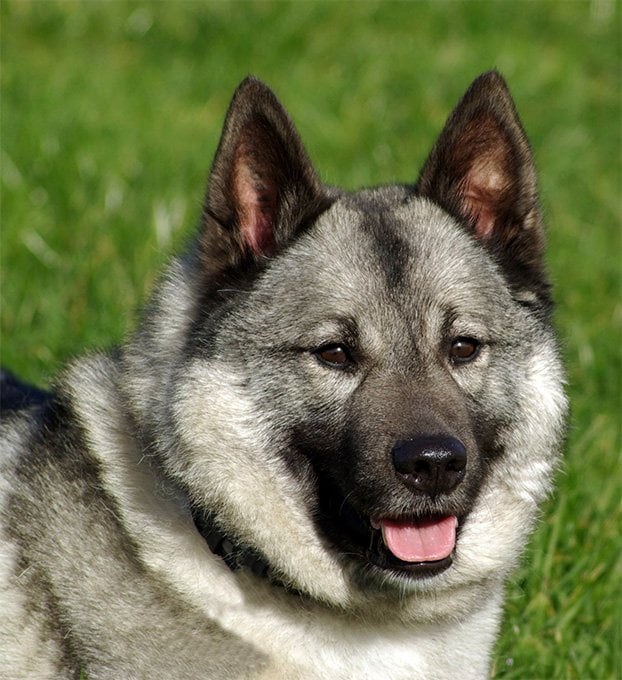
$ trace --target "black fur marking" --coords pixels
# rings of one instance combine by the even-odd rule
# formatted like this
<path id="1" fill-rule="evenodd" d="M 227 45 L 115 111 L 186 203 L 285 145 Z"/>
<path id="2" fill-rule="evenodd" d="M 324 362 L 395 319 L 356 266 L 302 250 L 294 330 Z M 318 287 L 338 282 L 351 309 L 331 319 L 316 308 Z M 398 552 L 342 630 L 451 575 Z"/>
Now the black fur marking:
<path id="1" fill-rule="evenodd" d="M 406 272 L 412 266 L 410 248 L 407 242 L 398 235 L 398 230 L 390 217 L 382 213 L 364 213 L 361 226 L 370 239 L 370 256 L 373 256 L 380 265 L 380 270 L 385 277 L 388 289 L 393 290 L 403 285 Z"/>

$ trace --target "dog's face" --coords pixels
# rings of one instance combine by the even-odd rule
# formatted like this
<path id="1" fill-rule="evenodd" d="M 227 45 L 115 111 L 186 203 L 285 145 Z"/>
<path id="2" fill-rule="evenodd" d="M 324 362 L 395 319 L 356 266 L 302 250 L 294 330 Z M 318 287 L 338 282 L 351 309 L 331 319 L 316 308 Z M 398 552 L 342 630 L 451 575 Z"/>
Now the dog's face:
<path id="1" fill-rule="evenodd" d="M 294 473 L 311 463 L 319 492 L 314 511 L 322 528 L 346 553 L 355 553 L 366 563 L 413 578 L 440 572 L 451 564 L 457 526 L 462 526 L 477 494 L 487 463 L 499 446 L 494 437 L 514 402 L 513 385 L 506 379 L 502 399 L 485 406 L 491 372 L 504 372 L 495 365 L 523 361 L 519 330 L 500 326 L 498 319 L 527 317 L 481 250 L 449 217 L 431 203 L 393 191 L 368 195 L 362 207 L 355 196 L 336 202 L 298 242 L 260 278 L 238 312 L 239 322 L 220 336 L 236 339 L 237 363 L 247 361 L 251 374 L 249 389 L 258 411 L 268 403 L 278 414 L 271 429 L 287 440 L 287 458 Z M 491 422 L 482 423 L 482 411 Z"/>
<path id="2" fill-rule="evenodd" d="M 321 599 L 342 605 L 364 593 L 441 591 L 506 575 L 521 547 L 537 503 L 548 487 L 564 414 L 559 365 L 548 321 L 550 302 L 542 264 L 542 240 L 531 155 L 505 85 L 497 74 L 478 78 L 454 112 L 414 187 L 389 187 L 347 195 L 321 187 L 288 118 L 272 94 L 256 80 L 244 81 L 233 100 L 213 167 L 196 262 L 174 285 L 186 285 L 194 315 L 168 404 L 177 437 L 167 448 L 167 465 L 194 501 L 212 514 L 221 529 L 262 554 L 288 584 Z M 200 285 L 199 298 L 189 291 Z"/>

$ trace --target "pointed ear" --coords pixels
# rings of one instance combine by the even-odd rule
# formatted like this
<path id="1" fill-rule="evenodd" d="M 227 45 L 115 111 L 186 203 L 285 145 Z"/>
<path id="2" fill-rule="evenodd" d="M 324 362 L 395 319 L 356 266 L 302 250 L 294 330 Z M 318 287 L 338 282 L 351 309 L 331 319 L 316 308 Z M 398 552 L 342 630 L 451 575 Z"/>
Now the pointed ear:
<path id="1" fill-rule="evenodd" d="M 475 80 L 450 116 L 421 173 L 417 185 L 418 193 L 429 198 L 470 226 L 476 237 L 495 250 L 512 250 L 512 256 L 526 266 L 537 267 L 543 251 L 543 239 L 534 165 L 531 149 L 518 117 L 506 83 L 497 72 L 487 72 Z"/>
<path id="2" fill-rule="evenodd" d="M 201 249 L 209 265 L 218 269 L 237 264 L 246 256 L 250 255 L 257 260 L 266 255 L 270 255 L 289 240 L 301 224 L 321 210 L 325 201 L 321 185 L 290 119 L 270 89 L 260 81 L 249 76 L 237 88 L 227 114 L 221 138 L 212 167 L 203 214 Z"/>

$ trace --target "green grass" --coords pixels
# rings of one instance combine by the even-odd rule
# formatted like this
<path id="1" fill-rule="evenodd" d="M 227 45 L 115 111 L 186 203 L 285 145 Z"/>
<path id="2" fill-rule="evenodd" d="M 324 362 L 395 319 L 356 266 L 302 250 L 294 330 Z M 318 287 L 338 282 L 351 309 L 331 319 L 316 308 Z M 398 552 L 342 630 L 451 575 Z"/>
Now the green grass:
<path id="1" fill-rule="evenodd" d="M 573 413 L 565 466 L 520 570 L 510 583 L 504 628 L 495 656 L 495 678 L 541 678 L 612 679 L 620 676 L 620 430 L 620 106 L 620 6 L 617 2 L 245 3 L 9 2 L 2 0 L 1 178 L 2 182 L 2 362 L 43 385 L 71 355 L 121 341 L 167 253 L 183 242 L 197 218 L 204 184 L 226 105 L 237 82 L 250 71 L 269 82 L 285 102 L 325 180 L 353 188 L 365 184 L 412 180 L 447 113 L 474 76 L 496 65 L 507 77 L 536 152 L 549 231 L 549 260 L 559 301 L 558 322 L 564 345 Z"/>

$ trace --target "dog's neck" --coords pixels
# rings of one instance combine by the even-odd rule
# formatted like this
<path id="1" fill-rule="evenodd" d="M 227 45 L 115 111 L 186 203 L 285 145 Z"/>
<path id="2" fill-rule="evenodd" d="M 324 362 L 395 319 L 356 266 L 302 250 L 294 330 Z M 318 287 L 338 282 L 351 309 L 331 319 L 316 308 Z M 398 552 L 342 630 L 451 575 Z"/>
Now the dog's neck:
<path id="1" fill-rule="evenodd" d="M 244 545 L 239 541 L 223 532 L 218 528 L 210 515 L 199 509 L 191 507 L 193 521 L 198 531 L 206 542 L 212 553 L 220 557 L 232 572 L 237 572 L 241 570 L 249 570 L 256 576 L 267 579 L 271 584 L 287 588 L 274 572 L 267 561 L 258 553 Z"/>

